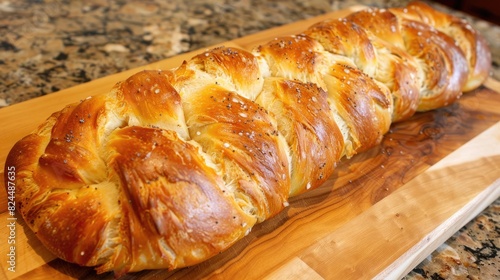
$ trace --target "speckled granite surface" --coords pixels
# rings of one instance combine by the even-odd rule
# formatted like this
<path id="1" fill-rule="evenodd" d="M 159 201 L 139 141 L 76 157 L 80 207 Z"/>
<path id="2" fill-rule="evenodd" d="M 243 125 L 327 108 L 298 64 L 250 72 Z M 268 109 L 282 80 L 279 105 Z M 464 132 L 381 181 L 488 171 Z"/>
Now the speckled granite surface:
<path id="1" fill-rule="evenodd" d="M 380 7 L 402 6 L 409 1 L 383 0 L 348 0 L 338 1 L 316 0 L 309 1 L 291 0 L 267 1 L 251 1 L 247 0 L 231 1 L 208 0 L 184 1 L 115 1 L 99 0 L 77 1 L 0 1 L 0 91 L 0 107 L 6 106 L 128 69 L 166 58 L 186 51 L 195 50 L 276 26 L 359 4 Z M 490 43 L 494 60 L 494 76 L 500 80 L 500 27 L 490 25 L 483 21 L 471 21 L 472 25 L 483 33 Z"/>
<path id="2" fill-rule="evenodd" d="M 328 1 L 324 0 L 234 1 L 201 0 L 191 1 L 118 1 L 98 0 L 76 1 L 0 1 L 0 108 L 128 69 L 153 62 L 188 51 L 195 50 L 277 26 L 355 5 L 386 7 L 405 5 L 408 1 L 382 0 Z M 500 200 L 498 200 L 458 232 L 410 273 L 405 279 L 500 279 Z M 493 55 L 493 76 L 500 81 L 500 27 L 435 5 L 435 7 L 464 17 L 486 37 Z"/>
<path id="3" fill-rule="evenodd" d="M 498 199 L 474 219 L 462 228 L 430 255 L 403 279 L 407 280 L 434 279 L 500 279 L 500 199 Z"/>

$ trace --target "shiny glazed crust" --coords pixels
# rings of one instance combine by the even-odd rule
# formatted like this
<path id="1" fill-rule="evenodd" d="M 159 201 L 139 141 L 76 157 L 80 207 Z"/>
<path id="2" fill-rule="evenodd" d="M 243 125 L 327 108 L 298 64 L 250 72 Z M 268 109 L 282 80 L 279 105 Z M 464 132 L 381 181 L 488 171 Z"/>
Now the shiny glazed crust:
<path id="1" fill-rule="evenodd" d="M 98 272 L 114 271 L 117 276 L 146 269 L 174 269 L 199 263 L 226 249 L 246 235 L 256 223 L 262 222 L 286 208 L 289 198 L 321 185 L 332 174 L 336 164 L 342 157 L 350 157 L 378 144 L 393 122 L 406 120 L 416 112 L 438 108 L 454 102 L 462 93 L 478 87 L 488 76 L 491 59 L 485 40 L 464 21 L 436 11 L 421 3 L 416 2 L 403 9 L 369 9 L 352 14 L 345 18 L 329 20 L 315 24 L 301 34 L 278 38 L 249 52 L 232 48 L 217 48 L 199 54 L 175 69 L 140 72 L 119 83 L 110 91 L 68 106 L 52 115 L 35 131 L 21 140 L 12 148 L 5 166 L 16 166 L 16 199 L 22 216 L 44 245 L 60 258 L 84 266 L 96 266 Z"/>

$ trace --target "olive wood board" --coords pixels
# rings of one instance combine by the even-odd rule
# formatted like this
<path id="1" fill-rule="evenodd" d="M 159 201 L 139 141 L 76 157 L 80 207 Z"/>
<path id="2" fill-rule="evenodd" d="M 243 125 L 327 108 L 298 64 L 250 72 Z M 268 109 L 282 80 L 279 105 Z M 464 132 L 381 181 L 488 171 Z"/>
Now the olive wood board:
<path id="1" fill-rule="evenodd" d="M 409 120 L 393 125 L 381 144 L 348 160 L 342 160 L 329 180 L 320 187 L 291 199 L 289 207 L 274 217 L 254 227 L 251 233 L 226 251 L 198 265 L 172 271 L 163 270 L 145 271 L 127 274 L 122 279 L 333 279 L 364 279 L 368 278 L 395 279 L 402 277 L 465 224 L 500 196 L 500 83 L 490 77 L 481 88 L 465 94 L 459 101 L 445 108 L 417 114 Z M 57 258 L 43 247 L 19 215 L 9 216 L 6 191 L 0 191 L 0 219 L 5 225 L 0 227 L 0 279 L 113 279 L 113 273 L 97 275 L 93 269 L 71 264 Z M 38 98 L 0 109 L 0 133 L 2 140 L 0 147 L 0 166 L 3 174 L 6 155 L 15 142 L 30 132 L 53 112 L 62 109 L 65 105 L 108 90 L 117 82 L 143 69 L 169 69 L 179 66 L 184 61 L 202 50 L 180 55 L 151 64 L 99 79 Z M 279 35 L 298 34 L 308 26 L 323 19 L 342 17 L 363 7 L 355 6 L 349 9 L 334 12 L 268 30 L 224 43 L 227 46 L 250 49 Z M 10 248 L 15 245 L 15 272 L 8 270 Z M 14 236 L 8 226 L 13 220 L 15 225 Z M 8 243 L 12 238 L 16 244 Z M 5 189 L 3 180 L 0 188 Z"/>

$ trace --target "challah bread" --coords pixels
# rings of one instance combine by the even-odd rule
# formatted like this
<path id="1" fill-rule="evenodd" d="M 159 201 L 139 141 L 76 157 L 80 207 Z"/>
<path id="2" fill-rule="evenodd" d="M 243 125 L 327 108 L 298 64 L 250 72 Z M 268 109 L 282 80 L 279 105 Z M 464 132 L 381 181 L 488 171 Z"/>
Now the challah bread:
<path id="1" fill-rule="evenodd" d="M 298 35 L 278 38 L 251 51 L 221 47 L 201 53 L 175 69 L 140 72 L 117 84 L 112 90 L 68 106 L 48 118 L 38 129 L 15 144 L 8 156 L 6 166 L 16 166 L 16 201 L 22 216 L 44 245 L 60 258 L 84 266 L 96 266 L 99 273 L 113 270 L 116 276 L 146 269 L 174 269 L 199 263 L 226 249 L 249 233 L 254 225 L 271 217 L 287 206 L 289 198 L 321 185 L 332 173 L 341 157 L 350 157 L 378 144 L 393 122 L 407 119 L 417 112 L 445 106 L 459 98 L 463 89 L 470 90 L 480 85 L 488 76 L 490 55 L 482 37 L 460 20 L 435 11 L 417 2 L 402 10 L 366 10 L 338 19 L 318 23 Z"/>
<path id="2" fill-rule="evenodd" d="M 421 22 L 429 25 L 446 34 L 454 39 L 455 43 L 462 51 L 468 64 L 468 76 L 464 85 L 462 91 L 467 92 L 479 87 L 484 81 L 489 74 L 491 63 L 491 55 L 486 41 L 466 20 L 440 12 L 421 2 L 416 1 L 411 3 L 405 8 L 393 8 L 389 11 L 399 17 L 412 21 Z"/>

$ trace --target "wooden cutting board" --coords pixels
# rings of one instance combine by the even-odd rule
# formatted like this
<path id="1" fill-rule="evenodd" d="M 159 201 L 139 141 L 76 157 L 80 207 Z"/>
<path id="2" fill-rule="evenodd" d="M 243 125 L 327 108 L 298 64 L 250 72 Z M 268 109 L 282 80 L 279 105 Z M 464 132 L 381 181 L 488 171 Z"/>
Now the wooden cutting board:
<path id="1" fill-rule="evenodd" d="M 456 231 L 500 196 L 500 83 L 490 78 L 483 87 L 465 95 L 459 102 L 443 109 L 415 115 L 412 119 L 394 125 L 379 146 L 340 163 L 334 175 L 321 187 L 292 199 L 290 206 L 277 216 L 255 227 L 248 236 L 223 253 L 199 265 L 170 272 L 162 270 L 133 273 L 123 278 L 188 279 L 206 278 L 225 279 L 354 279 L 377 277 L 383 279 L 403 276 Z M 19 216 L 11 217 L 8 211 L 8 200 L 5 192 L 0 190 L 0 220 L 4 225 L 0 227 L 0 279 L 39 279 L 114 278 L 111 273 L 97 276 L 92 268 L 82 268 L 58 259 L 44 248 Z M 2 140 L 0 147 L 0 163 L 3 171 L 6 155 L 15 142 L 31 131 L 52 113 L 65 105 L 108 90 L 117 82 L 140 70 L 177 67 L 185 59 L 192 57 L 195 53 L 189 53 L 156 63 L 100 79 L 23 103 L 0 109 L 0 133 Z M 355 7 L 269 30 L 225 43 L 225 45 L 248 49 L 282 35 L 299 33 L 311 24 L 326 18 L 339 18 L 362 7 Z M 15 246 L 15 273 L 9 270 L 10 246 Z M 9 240 L 14 240 L 16 244 L 9 244 Z"/>

